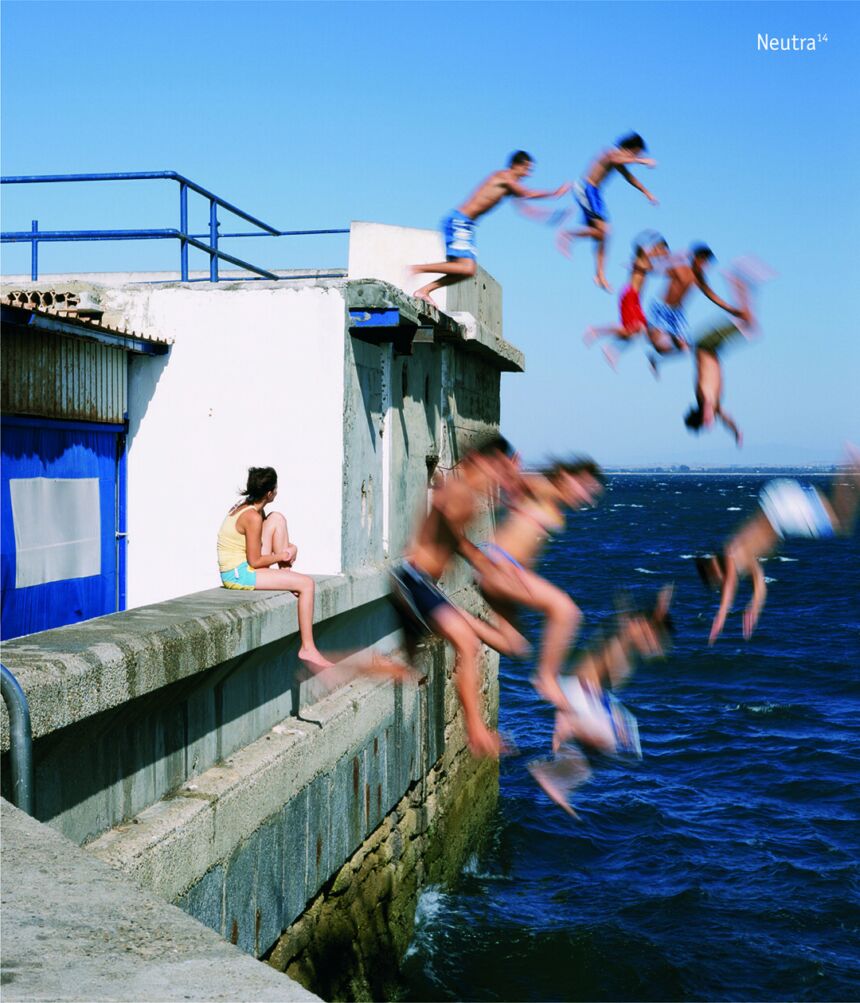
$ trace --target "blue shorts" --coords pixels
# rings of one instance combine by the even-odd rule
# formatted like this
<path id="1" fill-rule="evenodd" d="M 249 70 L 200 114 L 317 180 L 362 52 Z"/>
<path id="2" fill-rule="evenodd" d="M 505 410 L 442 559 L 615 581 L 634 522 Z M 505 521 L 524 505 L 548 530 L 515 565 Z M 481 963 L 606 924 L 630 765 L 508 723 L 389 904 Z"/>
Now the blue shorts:
<path id="1" fill-rule="evenodd" d="M 441 227 L 445 243 L 446 255 L 448 259 L 466 258 L 477 261 L 477 254 L 475 234 L 477 222 L 457 210 L 453 210 L 442 222 Z"/>
<path id="2" fill-rule="evenodd" d="M 455 608 L 452 602 L 429 576 L 417 569 L 408 560 L 402 560 L 390 570 L 391 599 L 401 615 L 404 625 L 414 633 L 426 635 L 436 633 L 430 621 L 435 611 L 444 606 Z"/>
<path id="3" fill-rule="evenodd" d="M 653 301 L 649 308 L 649 322 L 652 327 L 666 332 L 674 340 L 689 344 L 687 319 L 682 307 L 672 307 L 661 301 Z"/>
<path id="4" fill-rule="evenodd" d="M 248 590 L 252 590 L 256 588 L 256 570 L 251 568 L 246 560 L 236 568 L 220 573 L 223 586 L 230 589 Z"/>
<path id="5" fill-rule="evenodd" d="M 483 553 L 495 564 L 499 564 L 501 559 L 521 570 L 525 570 L 520 562 L 515 559 L 508 551 L 493 542 L 485 542 L 478 545 L 478 549 Z"/>
<path id="6" fill-rule="evenodd" d="M 573 196 L 581 208 L 585 224 L 589 226 L 594 220 L 608 221 L 608 214 L 600 190 L 588 182 L 583 180 L 576 183 L 573 187 Z"/>

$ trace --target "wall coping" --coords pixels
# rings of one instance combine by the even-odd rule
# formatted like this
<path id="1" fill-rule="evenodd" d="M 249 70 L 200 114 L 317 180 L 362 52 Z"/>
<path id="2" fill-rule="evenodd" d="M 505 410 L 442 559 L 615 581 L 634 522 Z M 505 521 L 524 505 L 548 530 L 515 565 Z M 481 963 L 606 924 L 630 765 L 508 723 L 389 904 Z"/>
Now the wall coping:
<path id="1" fill-rule="evenodd" d="M 297 601 L 292 593 L 213 589 L 13 639 L 2 645 L 2 661 L 18 679 L 29 701 L 34 739 L 203 671 L 245 653 L 298 632 Z M 386 568 L 374 567 L 344 575 L 316 576 L 314 622 L 323 621 L 384 597 L 389 592 Z M 9 749 L 8 717 L 4 704 L 0 710 L 0 750 Z"/>

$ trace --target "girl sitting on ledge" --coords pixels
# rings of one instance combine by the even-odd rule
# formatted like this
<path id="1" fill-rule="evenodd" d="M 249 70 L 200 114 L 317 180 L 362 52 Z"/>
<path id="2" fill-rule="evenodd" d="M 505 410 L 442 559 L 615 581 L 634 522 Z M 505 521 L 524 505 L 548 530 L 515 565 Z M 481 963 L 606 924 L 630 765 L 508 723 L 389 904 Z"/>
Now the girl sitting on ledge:
<path id="1" fill-rule="evenodd" d="M 291 570 L 297 554 L 296 546 L 290 543 L 286 519 L 280 512 L 264 513 L 265 506 L 273 501 L 277 494 L 277 473 L 272 467 L 256 468 L 248 469 L 248 478 L 243 499 L 231 508 L 218 531 L 217 546 L 219 569 L 223 586 L 230 589 L 251 590 L 282 590 L 292 592 L 298 598 L 298 620 L 301 645 L 297 656 L 315 670 L 329 667 L 333 664 L 322 656 L 315 643 L 312 628 L 315 584 L 312 578 Z"/>

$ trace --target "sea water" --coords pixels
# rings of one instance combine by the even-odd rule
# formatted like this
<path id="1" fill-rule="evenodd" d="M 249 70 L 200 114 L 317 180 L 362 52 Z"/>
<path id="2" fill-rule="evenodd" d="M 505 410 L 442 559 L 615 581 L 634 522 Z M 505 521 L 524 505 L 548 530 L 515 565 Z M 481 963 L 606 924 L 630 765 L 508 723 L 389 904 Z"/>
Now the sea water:
<path id="1" fill-rule="evenodd" d="M 661 584 L 675 582 L 676 642 L 667 660 L 642 665 L 622 696 L 639 721 L 643 760 L 605 764 L 573 798 L 580 820 L 572 820 L 546 798 L 526 771 L 527 760 L 548 753 L 553 716 L 527 682 L 532 667 L 502 659 L 500 728 L 513 736 L 522 756 L 502 762 L 500 808 L 482 847 L 452 886 L 428 889 L 419 905 L 414 940 L 402 966 L 403 1000 L 830 1000 L 860 997 L 860 540 L 789 541 L 779 556 L 764 563 L 770 593 L 758 629 L 749 643 L 741 637 L 741 612 L 749 593 L 745 585 L 717 645 L 706 645 L 717 597 L 703 589 L 692 557 L 716 549 L 742 518 L 753 512 L 764 475 L 615 476 L 598 509 L 571 515 L 567 531 L 549 544 L 541 571 L 574 597 L 586 616 L 582 636 L 611 625 L 615 599 L 623 591 L 638 605 L 649 604 Z M 523 625 L 533 642 L 539 639 L 539 623 L 527 616 Z"/>

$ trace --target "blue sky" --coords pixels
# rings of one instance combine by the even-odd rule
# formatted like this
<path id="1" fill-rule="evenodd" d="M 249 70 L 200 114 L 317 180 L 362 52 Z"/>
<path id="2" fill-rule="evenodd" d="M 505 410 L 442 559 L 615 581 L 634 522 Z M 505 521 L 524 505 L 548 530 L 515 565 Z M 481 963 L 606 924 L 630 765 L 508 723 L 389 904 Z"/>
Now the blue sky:
<path id="1" fill-rule="evenodd" d="M 606 463 L 799 462 L 835 459 L 844 438 L 860 439 L 856 242 L 860 212 L 857 190 L 857 59 L 860 7 L 849 3 L 363 3 L 5 2 L 2 8 L 2 169 L 4 174 L 176 169 L 280 228 L 338 227 L 355 218 L 429 228 L 517 147 L 537 158 L 534 184 L 548 187 L 579 175 L 596 149 L 631 128 L 643 133 L 659 168 L 641 174 L 662 204 L 655 208 L 618 178 L 606 190 L 614 231 L 608 275 L 622 284 L 631 236 L 647 226 L 661 230 L 675 248 L 706 239 L 722 262 L 755 252 L 780 274 L 761 294 L 762 341 L 736 351 L 726 362 L 726 405 L 745 429 L 746 445 L 739 453 L 721 430 L 696 438 L 680 420 L 692 397 L 691 365 L 680 359 L 654 383 L 638 348 L 627 353 L 618 376 L 580 342 L 587 324 L 614 322 L 617 303 L 592 285 L 590 252 L 581 245 L 570 263 L 554 250 L 551 232 L 504 207 L 480 223 L 480 260 L 504 288 L 505 336 L 527 352 L 527 373 L 503 378 L 503 428 L 530 459 L 549 451 L 584 450 Z M 176 226 L 178 219 L 175 185 L 147 184 L 4 189 L 3 229 L 83 227 Z M 44 271 L 176 268 L 176 248 L 152 244 L 55 245 L 41 250 Z M 345 265 L 344 236 L 235 242 L 234 251 L 277 267 Z M 758 33 L 829 37 L 812 52 L 758 52 Z M 27 271 L 26 251 L 5 245 L 4 272 Z M 701 298 L 690 310 L 694 324 L 715 314 Z M 203 226 L 205 207 L 200 202 L 191 223 Z"/>

